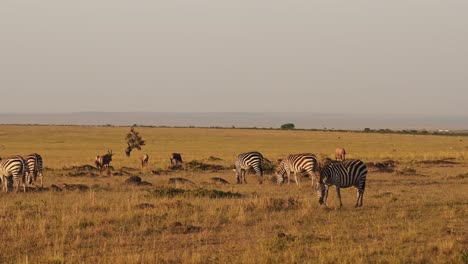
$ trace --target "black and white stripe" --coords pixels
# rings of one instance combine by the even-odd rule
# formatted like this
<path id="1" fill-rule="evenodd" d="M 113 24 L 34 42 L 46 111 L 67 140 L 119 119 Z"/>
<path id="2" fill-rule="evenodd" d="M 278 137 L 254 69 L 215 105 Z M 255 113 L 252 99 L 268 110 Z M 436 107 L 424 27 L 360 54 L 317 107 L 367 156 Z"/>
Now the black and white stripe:
<path id="1" fill-rule="evenodd" d="M 0 177 L 2 178 L 3 188 L 4 191 L 7 192 L 9 191 L 9 183 L 8 185 L 9 179 L 7 178 L 12 178 L 12 182 L 16 182 L 16 193 L 19 189 L 20 181 L 22 182 L 24 192 L 26 191 L 25 180 L 26 176 L 29 172 L 28 166 L 25 160 L 20 156 L 12 156 L 14 157 L 7 158 L 0 161 Z"/>
<path id="2" fill-rule="evenodd" d="M 284 180 L 284 175 L 287 174 L 288 184 L 290 183 L 291 176 L 291 172 L 294 173 L 295 180 L 297 185 L 299 185 L 299 181 L 297 177 L 297 173 L 305 172 L 311 177 L 313 182 L 315 177 L 315 173 L 318 169 L 318 163 L 317 159 L 315 155 L 310 153 L 302 153 L 300 154 L 292 154 L 286 157 L 279 165 L 276 170 L 277 181 L 280 185 Z"/>
<path id="3" fill-rule="evenodd" d="M 255 152 L 251 152 L 239 154 L 235 162 L 235 166 L 236 176 L 237 183 L 242 183 L 242 182 L 246 183 L 245 176 L 246 172 L 250 169 L 254 169 L 257 175 L 259 183 L 262 184 L 263 180 L 263 161 L 264 159 L 262 154 L 258 152 L 254 151 Z"/>
<path id="4" fill-rule="evenodd" d="M 29 184 L 37 182 L 36 181 L 38 176 L 40 177 L 41 181 L 41 188 L 43 188 L 43 177 L 44 179 L 43 172 L 43 162 L 42 158 L 39 154 L 35 153 L 31 153 L 33 154 L 28 155 L 26 159 L 29 170 L 29 175 L 28 173 L 27 181 Z"/>
<path id="5" fill-rule="evenodd" d="M 365 188 L 366 179 L 368 171 L 366 165 L 360 160 L 347 160 L 342 162 L 331 162 L 328 164 L 324 165 L 320 172 L 320 180 L 316 187 L 320 205 L 321 204 L 326 204 L 328 193 L 328 188 L 333 185 L 335 186 L 340 204 L 340 208 L 342 205 L 340 188 L 356 187 L 357 191 L 357 199 L 355 207 L 361 207 L 363 202 L 363 195 Z"/>

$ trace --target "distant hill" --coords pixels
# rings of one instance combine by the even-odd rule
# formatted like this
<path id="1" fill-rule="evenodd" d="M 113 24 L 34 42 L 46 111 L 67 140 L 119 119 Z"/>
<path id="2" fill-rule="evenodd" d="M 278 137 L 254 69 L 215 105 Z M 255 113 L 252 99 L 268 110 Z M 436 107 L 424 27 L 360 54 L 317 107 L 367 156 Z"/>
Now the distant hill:
<path id="1" fill-rule="evenodd" d="M 137 112 L 79 112 L 75 113 L 6 113 L 0 114 L 0 124 L 30 124 L 53 125 L 108 125 L 125 126 L 135 124 L 149 126 L 172 126 L 221 127 L 238 127 L 279 128 L 282 124 L 289 123 L 295 124 L 296 128 L 312 129 L 346 129 L 361 130 L 365 128 L 377 129 L 381 128 L 396 129 L 461 130 L 468 130 L 468 117 L 441 117 L 374 115 L 328 114 L 318 113 L 193 113 Z"/>

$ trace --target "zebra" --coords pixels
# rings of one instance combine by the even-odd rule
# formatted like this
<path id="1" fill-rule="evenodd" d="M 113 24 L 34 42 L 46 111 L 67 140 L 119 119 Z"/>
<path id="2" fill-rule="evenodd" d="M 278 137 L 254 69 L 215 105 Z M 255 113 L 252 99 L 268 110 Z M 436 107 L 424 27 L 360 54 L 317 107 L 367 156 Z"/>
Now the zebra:
<path id="1" fill-rule="evenodd" d="M 335 159 L 338 160 L 344 161 L 345 160 L 346 152 L 344 148 L 337 148 L 335 151 Z"/>
<path id="2" fill-rule="evenodd" d="M 17 155 L 9 158 L 3 159 L 0 162 L 0 177 L 2 178 L 3 188 L 4 192 L 8 192 L 9 186 L 8 182 L 9 182 L 8 178 L 12 178 L 13 182 L 16 182 L 16 192 L 18 192 L 20 183 L 21 180 L 23 187 L 23 192 L 26 192 L 25 179 L 26 175 L 29 174 L 29 169 L 26 161 L 21 156 Z"/>
<path id="3" fill-rule="evenodd" d="M 341 208 L 343 206 L 340 192 L 340 188 L 347 188 L 353 186 L 357 189 L 357 199 L 355 207 L 361 207 L 363 202 L 363 195 L 365 188 L 366 179 L 368 171 L 365 163 L 360 160 L 348 160 L 341 162 L 331 162 L 323 166 L 320 171 L 320 180 L 316 185 L 316 189 L 320 205 L 326 204 L 328 193 L 328 189 L 330 185 L 335 185 Z"/>
<path id="4" fill-rule="evenodd" d="M 112 150 L 108 150 L 108 153 L 104 155 L 100 156 L 96 156 L 95 160 L 95 164 L 98 169 L 99 167 L 100 173 L 101 176 L 102 169 L 105 168 L 109 171 L 109 164 L 112 160 L 112 156 L 114 155 L 112 152 Z"/>
<path id="5" fill-rule="evenodd" d="M 40 155 L 36 153 L 31 153 L 33 154 L 28 155 L 26 159 L 29 170 L 29 173 L 27 177 L 27 182 L 30 184 L 34 182 L 35 183 L 38 176 L 41 178 L 41 188 L 43 188 L 43 177 L 44 179 L 43 172 L 43 161 L 41 155 Z"/>
<path id="6" fill-rule="evenodd" d="M 245 177 L 246 172 L 250 169 L 254 169 L 257 175 L 258 180 L 259 184 L 263 184 L 263 161 L 264 159 L 262 154 L 256 151 L 252 151 L 254 152 L 250 152 L 239 154 L 235 162 L 235 167 L 234 171 L 236 172 L 236 179 L 238 184 L 242 183 L 247 183 Z"/>
<path id="7" fill-rule="evenodd" d="M 304 171 L 308 173 L 312 179 L 312 183 L 316 177 L 315 173 L 318 169 L 318 161 L 315 155 L 310 153 L 303 153 L 299 154 L 292 154 L 283 159 L 279 165 L 276 169 L 277 183 L 280 184 L 284 181 L 284 175 L 287 174 L 288 180 L 289 185 L 291 177 L 291 172 L 295 173 L 294 174 L 295 180 L 297 185 L 299 185 L 299 181 L 296 173 L 304 172 Z"/>
<path id="8" fill-rule="evenodd" d="M 149 157 L 149 155 L 145 153 L 140 159 L 141 161 L 141 167 L 142 169 L 148 165 Z"/>

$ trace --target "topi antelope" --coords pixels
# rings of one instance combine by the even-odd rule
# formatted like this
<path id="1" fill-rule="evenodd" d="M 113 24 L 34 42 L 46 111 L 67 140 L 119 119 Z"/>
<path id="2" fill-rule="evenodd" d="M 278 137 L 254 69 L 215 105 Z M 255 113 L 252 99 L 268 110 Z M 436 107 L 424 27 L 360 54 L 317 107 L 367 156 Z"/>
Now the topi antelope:
<path id="1" fill-rule="evenodd" d="M 112 152 L 112 150 L 108 150 L 108 153 L 104 155 L 100 156 L 96 156 L 95 163 L 96 167 L 99 168 L 100 172 L 100 176 L 101 175 L 102 169 L 105 168 L 109 171 L 109 164 L 112 160 L 112 156 L 114 155 Z"/>
<path id="2" fill-rule="evenodd" d="M 140 159 L 141 159 L 141 167 L 142 169 L 148 165 L 149 155 L 145 153 Z"/>
<path id="3" fill-rule="evenodd" d="M 179 165 L 179 163 L 183 163 L 182 158 L 180 153 L 172 153 L 170 159 L 172 165 L 175 166 Z"/>
<path id="4" fill-rule="evenodd" d="M 344 148 L 337 148 L 335 152 L 335 159 L 338 160 L 344 161 L 345 160 L 346 152 Z"/>

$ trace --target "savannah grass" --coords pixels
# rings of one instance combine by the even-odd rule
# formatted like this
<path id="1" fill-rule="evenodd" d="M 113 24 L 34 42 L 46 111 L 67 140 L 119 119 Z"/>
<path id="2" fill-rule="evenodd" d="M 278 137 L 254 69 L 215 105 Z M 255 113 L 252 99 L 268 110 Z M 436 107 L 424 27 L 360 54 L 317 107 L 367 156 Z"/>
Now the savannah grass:
<path id="1" fill-rule="evenodd" d="M 239 129 L 163 128 L 136 128 L 147 142 L 142 151 L 134 151 L 129 159 L 124 155 L 126 127 L 38 126 L 0 126 L 0 157 L 18 154 L 25 156 L 33 151 L 42 154 L 45 168 L 44 186 L 80 183 L 92 188 L 88 191 L 0 193 L 0 263 L 289 263 L 466 263 L 468 248 L 468 178 L 463 176 L 467 173 L 468 138 L 421 135 L 375 134 L 339 132 L 294 131 Z M 262 152 L 271 162 L 292 153 L 311 152 L 321 157 L 333 157 L 336 147 L 345 147 L 348 153 L 347 158 L 359 158 L 366 162 L 375 162 L 390 159 L 400 162 L 397 169 L 411 168 L 411 173 L 382 173 L 371 171 L 368 175 L 363 209 L 354 209 L 356 193 L 352 188 L 342 190 L 343 208 L 339 209 L 335 190 L 331 188 L 327 207 L 320 206 L 309 181 L 302 179 L 299 187 L 294 184 L 278 186 L 267 179 L 259 186 L 254 175 L 247 174 L 247 185 L 236 185 L 234 172 L 226 170 L 216 172 L 184 170 L 154 176 L 150 171 L 165 170 L 170 166 L 169 153 L 180 152 L 186 162 L 193 160 L 230 167 L 238 153 L 254 150 Z M 116 172 L 123 167 L 134 167 L 135 173 L 154 186 L 137 187 L 124 184 L 128 176 L 70 177 L 65 167 L 93 164 L 94 156 L 106 153 L 109 148 L 116 153 L 111 164 Z M 197 186 L 167 184 L 171 177 L 182 177 L 193 181 Z M 422 164 L 417 161 L 446 159 L 451 158 L 458 163 L 452 165 Z M 139 158 L 143 152 L 150 154 L 149 166 L 141 172 Z M 210 177 L 221 177 L 232 183 L 228 185 L 210 183 Z M 220 161 L 209 161 L 210 156 L 218 157 Z"/>

